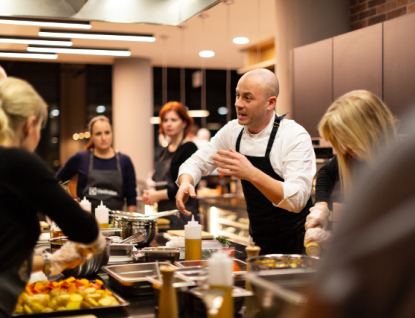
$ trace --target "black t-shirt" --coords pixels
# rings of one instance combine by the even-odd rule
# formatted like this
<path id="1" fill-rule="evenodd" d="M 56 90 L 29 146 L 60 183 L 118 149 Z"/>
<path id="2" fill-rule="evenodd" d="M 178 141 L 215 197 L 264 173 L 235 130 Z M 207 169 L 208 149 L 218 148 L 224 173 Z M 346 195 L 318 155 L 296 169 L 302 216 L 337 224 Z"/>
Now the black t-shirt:
<path id="1" fill-rule="evenodd" d="M 62 230 L 71 240 L 83 243 L 91 243 L 97 238 L 99 230 L 95 218 L 81 209 L 80 205 L 72 199 L 60 185 L 50 169 L 35 155 L 18 148 L 8 148 L 0 147 L 0 218 L 1 222 L 0 241 L 0 276 L 8 282 L 0 282 L 0 316 L 13 309 L 15 304 L 9 303 L 17 300 L 17 296 L 23 291 L 30 268 L 31 257 L 40 233 L 39 223 L 37 212 L 48 216 L 57 223 Z"/>

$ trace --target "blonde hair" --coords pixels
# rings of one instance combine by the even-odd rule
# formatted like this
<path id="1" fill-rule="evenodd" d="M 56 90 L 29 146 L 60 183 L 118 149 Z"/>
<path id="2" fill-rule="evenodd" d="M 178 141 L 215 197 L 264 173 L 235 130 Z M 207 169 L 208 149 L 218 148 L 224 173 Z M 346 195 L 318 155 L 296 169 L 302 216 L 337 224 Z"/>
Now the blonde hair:
<path id="1" fill-rule="evenodd" d="M 371 162 L 376 151 L 396 138 L 396 134 L 395 119 L 388 107 L 374 94 L 365 90 L 354 90 L 340 97 L 330 106 L 318 125 L 318 129 L 321 136 L 326 140 L 330 142 L 337 153 L 339 165 L 339 172 L 341 183 L 346 195 L 351 192 L 351 183 L 350 162 L 352 158 L 348 152 L 353 152 L 359 159 L 367 162 Z"/>
<path id="2" fill-rule="evenodd" d="M 8 77 L 0 80 L 0 144 L 3 144 L 6 138 L 16 138 L 18 130 L 26 121 L 29 117 L 34 115 L 37 121 L 41 120 L 44 126 L 47 119 L 48 110 L 46 102 L 42 98 L 29 83 L 24 80 L 12 77 Z"/>

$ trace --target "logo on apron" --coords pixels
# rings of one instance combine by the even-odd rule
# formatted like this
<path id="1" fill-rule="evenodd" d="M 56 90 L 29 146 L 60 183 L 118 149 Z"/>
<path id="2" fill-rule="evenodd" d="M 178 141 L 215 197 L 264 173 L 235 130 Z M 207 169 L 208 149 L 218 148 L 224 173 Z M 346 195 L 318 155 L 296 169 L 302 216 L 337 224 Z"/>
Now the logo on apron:
<path id="1" fill-rule="evenodd" d="M 102 189 L 94 187 L 90 187 L 88 190 L 88 194 L 91 196 L 102 195 L 117 196 L 119 192 L 111 190 L 107 189 Z"/>

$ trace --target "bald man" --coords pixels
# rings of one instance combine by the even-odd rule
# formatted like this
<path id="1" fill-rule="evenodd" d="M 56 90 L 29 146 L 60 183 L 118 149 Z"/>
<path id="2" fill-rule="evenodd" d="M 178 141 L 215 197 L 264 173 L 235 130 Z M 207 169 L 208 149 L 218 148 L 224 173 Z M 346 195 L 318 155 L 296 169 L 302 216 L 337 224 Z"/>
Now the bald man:
<path id="1" fill-rule="evenodd" d="M 208 145 L 199 150 L 180 167 L 177 183 L 179 187 L 176 197 L 177 208 L 183 213 L 189 215 L 185 205 L 188 197 L 196 197 L 195 186 L 202 176 L 209 175 L 216 167 L 220 173 L 241 179 L 250 222 L 249 233 L 255 243 L 261 247 L 261 254 L 284 253 L 293 254 L 304 253 L 303 241 L 305 232 L 304 227 L 305 220 L 312 203 L 310 198 L 313 178 L 316 171 L 315 156 L 310 136 L 303 127 L 294 122 L 276 114 L 275 110 L 279 91 L 279 82 L 274 73 L 265 69 L 256 69 L 243 75 L 238 82 L 236 89 L 236 103 L 237 120 L 230 121 L 212 138 Z"/>

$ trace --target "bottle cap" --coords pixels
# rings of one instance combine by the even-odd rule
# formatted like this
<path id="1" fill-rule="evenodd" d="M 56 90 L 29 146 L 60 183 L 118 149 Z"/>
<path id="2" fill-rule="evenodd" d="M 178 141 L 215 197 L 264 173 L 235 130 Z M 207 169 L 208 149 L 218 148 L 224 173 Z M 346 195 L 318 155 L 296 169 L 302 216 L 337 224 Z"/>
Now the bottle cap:
<path id="1" fill-rule="evenodd" d="M 202 230 L 201 226 L 198 222 L 194 220 L 194 215 L 192 215 L 192 220 L 188 221 L 188 223 L 184 226 L 185 234 L 185 238 L 188 239 L 201 239 L 202 237 Z"/>

